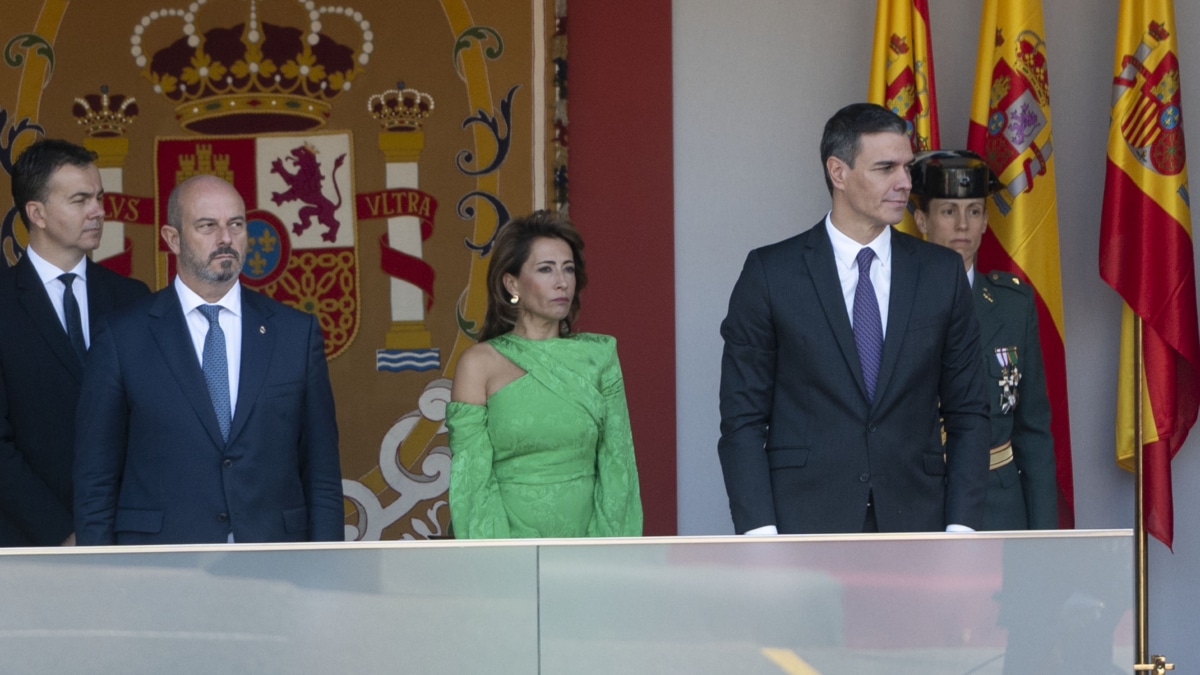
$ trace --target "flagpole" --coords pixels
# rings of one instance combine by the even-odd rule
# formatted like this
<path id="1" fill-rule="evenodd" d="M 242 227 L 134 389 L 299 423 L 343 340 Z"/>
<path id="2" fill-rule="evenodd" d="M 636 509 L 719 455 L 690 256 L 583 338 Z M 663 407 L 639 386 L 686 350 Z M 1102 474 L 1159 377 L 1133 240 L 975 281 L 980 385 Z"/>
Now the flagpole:
<path id="1" fill-rule="evenodd" d="M 1144 517 L 1144 485 L 1143 418 L 1142 391 L 1145 366 L 1142 346 L 1143 338 L 1143 322 L 1141 316 L 1135 313 L 1133 337 L 1133 345 L 1135 357 L 1134 398 L 1134 414 L 1135 524 L 1134 533 L 1135 573 L 1134 604 L 1135 672 L 1149 672 L 1159 675 L 1175 668 L 1163 655 L 1149 655 L 1148 599 L 1148 540 Z"/>
<path id="2" fill-rule="evenodd" d="M 1144 520 L 1144 496 L 1142 390 L 1144 367 L 1142 344 L 1143 323 L 1140 315 L 1134 315 L 1133 348 L 1136 364 L 1133 390 L 1134 413 L 1135 518 L 1134 539 L 1135 569 L 1134 612 L 1135 664 L 1149 664 L 1147 591 L 1148 577 L 1147 533 Z"/>

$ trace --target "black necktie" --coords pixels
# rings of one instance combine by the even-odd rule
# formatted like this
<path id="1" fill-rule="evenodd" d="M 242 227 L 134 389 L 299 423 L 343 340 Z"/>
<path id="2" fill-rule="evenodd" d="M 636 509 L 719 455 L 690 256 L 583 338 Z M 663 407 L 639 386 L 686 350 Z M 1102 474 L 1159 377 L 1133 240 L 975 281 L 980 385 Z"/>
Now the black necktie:
<path id="1" fill-rule="evenodd" d="M 57 278 L 64 284 L 63 304 L 67 335 L 82 364 L 85 360 L 87 348 L 83 333 L 81 314 L 79 306 L 72 289 L 72 285 L 77 275 L 73 273 L 64 273 Z"/>

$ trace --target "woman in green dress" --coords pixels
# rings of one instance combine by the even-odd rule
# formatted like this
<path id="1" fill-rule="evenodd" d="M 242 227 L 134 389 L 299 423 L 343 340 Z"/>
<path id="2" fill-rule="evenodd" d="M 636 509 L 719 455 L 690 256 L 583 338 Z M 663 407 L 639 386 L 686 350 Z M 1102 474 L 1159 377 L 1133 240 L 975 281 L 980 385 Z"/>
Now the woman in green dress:
<path id="1" fill-rule="evenodd" d="M 640 536 L 643 527 L 640 493 L 624 387 L 614 337 L 571 331 L 579 310 L 578 294 L 587 284 L 582 238 L 571 222 L 548 211 L 539 211 L 501 226 L 494 243 L 488 273 L 488 304 L 479 343 L 464 351 L 457 365 L 447 416 L 452 458 L 449 496 L 453 530 L 457 538 Z"/>

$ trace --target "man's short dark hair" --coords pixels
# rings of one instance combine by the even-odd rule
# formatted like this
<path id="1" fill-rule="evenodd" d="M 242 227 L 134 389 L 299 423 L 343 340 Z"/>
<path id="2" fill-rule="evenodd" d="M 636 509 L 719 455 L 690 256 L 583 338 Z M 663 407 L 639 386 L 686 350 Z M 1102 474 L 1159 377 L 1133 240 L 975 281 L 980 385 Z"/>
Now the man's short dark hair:
<path id="1" fill-rule="evenodd" d="M 29 201 L 46 201 L 49 182 L 55 171 L 62 166 L 68 164 L 82 168 L 92 165 L 96 162 L 96 155 L 88 149 L 65 140 L 47 138 L 36 142 L 24 150 L 13 165 L 11 180 L 11 191 L 14 203 L 27 227 L 32 227 L 25 207 Z"/>
<path id="2" fill-rule="evenodd" d="M 887 132 L 909 134 L 908 123 L 889 109 L 875 103 L 855 103 L 844 107 L 835 113 L 826 123 L 821 142 L 821 161 L 828 190 L 832 195 L 833 185 L 827 167 L 827 161 L 831 156 L 839 158 L 852 168 L 860 148 L 861 135 Z"/>

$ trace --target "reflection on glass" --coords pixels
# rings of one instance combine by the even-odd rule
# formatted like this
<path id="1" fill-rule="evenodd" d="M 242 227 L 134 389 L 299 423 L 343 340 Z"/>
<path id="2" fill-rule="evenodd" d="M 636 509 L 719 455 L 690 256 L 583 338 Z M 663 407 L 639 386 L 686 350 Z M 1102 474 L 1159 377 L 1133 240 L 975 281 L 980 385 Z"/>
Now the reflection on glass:
<path id="1" fill-rule="evenodd" d="M 425 542 L 307 546 L 223 546 L 74 551 L 0 550 L 0 671 L 18 673 L 360 673 L 605 675 L 650 673 L 800 675 L 1041 675 L 1099 675 L 1128 671 L 1132 660 L 1132 536 L 1129 531 L 954 535 L 497 541 L 485 543 Z"/>
<path id="2" fill-rule="evenodd" d="M 546 547 L 541 554 L 542 673 L 629 673 L 646 672 L 894 675 L 943 673 L 947 675 L 1055 674 L 1104 675 L 1131 661 L 1131 540 L 1127 532 L 1024 537 L 976 535 L 960 536 L 729 539 L 632 547 Z"/>

